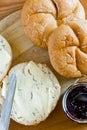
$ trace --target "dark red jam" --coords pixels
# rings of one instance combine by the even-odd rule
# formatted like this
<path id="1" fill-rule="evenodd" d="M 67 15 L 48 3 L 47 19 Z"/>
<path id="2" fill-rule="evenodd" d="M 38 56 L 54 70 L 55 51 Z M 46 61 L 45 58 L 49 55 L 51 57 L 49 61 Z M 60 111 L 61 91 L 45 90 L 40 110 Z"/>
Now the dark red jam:
<path id="1" fill-rule="evenodd" d="M 79 84 L 75 86 L 76 87 L 72 89 L 68 94 L 66 100 L 66 105 L 68 113 L 74 118 L 78 119 L 82 119 L 83 120 L 87 119 L 87 84 Z"/>

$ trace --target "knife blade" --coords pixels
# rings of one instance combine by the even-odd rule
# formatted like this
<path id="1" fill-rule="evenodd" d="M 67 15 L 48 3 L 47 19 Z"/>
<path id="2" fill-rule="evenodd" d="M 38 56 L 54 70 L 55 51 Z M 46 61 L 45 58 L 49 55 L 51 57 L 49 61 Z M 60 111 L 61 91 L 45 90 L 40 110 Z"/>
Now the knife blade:
<path id="1" fill-rule="evenodd" d="M 0 121 L 0 129 L 3 130 L 8 130 L 10 122 L 10 118 L 12 106 L 15 92 L 16 84 L 17 81 L 16 76 L 15 74 L 11 74 L 9 86 L 8 84 L 8 90 L 6 98 L 4 102 L 4 103 L 1 114 Z"/>

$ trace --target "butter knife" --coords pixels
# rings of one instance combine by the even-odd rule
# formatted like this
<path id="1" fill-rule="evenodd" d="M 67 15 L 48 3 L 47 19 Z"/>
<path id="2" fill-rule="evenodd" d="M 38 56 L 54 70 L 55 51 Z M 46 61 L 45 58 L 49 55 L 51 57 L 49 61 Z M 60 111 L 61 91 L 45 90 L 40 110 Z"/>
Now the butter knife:
<path id="1" fill-rule="evenodd" d="M 10 118 L 12 106 L 15 92 L 16 84 L 17 81 L 16 76 L 15 74 L 12 74 L 10 78 L 10 82 L 8 86 L 8 90 L 6 98 L 4 102 L 4 103 L 1 114 L 0 121 L 0 130 L 8 130 L 10 122 Z"/>

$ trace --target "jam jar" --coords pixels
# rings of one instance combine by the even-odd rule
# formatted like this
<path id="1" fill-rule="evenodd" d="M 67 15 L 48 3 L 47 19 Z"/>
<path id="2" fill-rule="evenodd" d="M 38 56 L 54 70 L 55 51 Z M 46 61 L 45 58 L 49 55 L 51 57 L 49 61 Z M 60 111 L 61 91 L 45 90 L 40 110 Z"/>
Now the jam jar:
<path id="1" fill-rule="evenodd" d="M 65 92 L 63 96 L 62 104 L 63 108 L 64 111 L 67 116 L 74 121 L 78 122 L 79 123 L 87 123 L 87 82 L 78 82 L 80 83 L 75 83 L 75 84 L 70 86 Z"/>

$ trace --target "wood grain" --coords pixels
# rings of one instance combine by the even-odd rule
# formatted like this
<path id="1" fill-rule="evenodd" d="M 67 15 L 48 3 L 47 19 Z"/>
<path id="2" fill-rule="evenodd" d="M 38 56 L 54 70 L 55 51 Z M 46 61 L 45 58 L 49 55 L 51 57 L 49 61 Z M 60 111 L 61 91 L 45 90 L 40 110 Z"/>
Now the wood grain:
<path id="1" fill-rule="evenodd" d="M 22 8 L 25 0 L 0 0 L 0 19 L 1 19 L 10 14 L 13 13 L 13 12 L 18 10 Z"/>
<path id="2" fill-rule="evenodd" d="M 8 15 L 8 17 L 5 18 L 0 21 L 0 34 L 1 34 L 7 39 L 10 44 L 12 48 L 13 54 L 13 61 L 12 66 L 21 62 L 33 60 L 37 62 L 46 63 L 52 70 L 55 74 L 59 80 L 62 86 L 62 91 L 64 91 L 66 85 L 67 86 L 74 80 L 67 80 L 64 78 L 60 76 L 55 72 L 50 64 L 49 58 L 47 50 L 42 49 L 33 45 L 26 37 L 21 24 L 21 10 L 17 11 L 14 10 L 17 10 L 23 7 L 24 0 L 13 0 L 15 1 L 9 0 L 0 0 L 0 16 L 1 18 L 7 15 Z M 62 106 L 62 97 L 61 97 L 56 107 L 56 108 L 47 119 L 43 122 L 36 126 L 24 126 L 15 122 L 12 119 L 10 125 L 10 130 L 87 130 L 87 124 L 81 125 L 83 124 L 78 124 L 72 121 L 66 117 L 63 111 Z M 87 9 L 87 0 L 81 0 L 81 1 L 85 8 L 86 11 Z M 16 12 L 12 13 L 14 14 L 9 15 L 8 14 L 14 11 Z M 83 80 L 87 81 L 87 77 L 86 76 Z M 8 8 L 10 9 L 12 10 L 8 10 Z M 8 11 L 8 12 L 6 11 L 7 9 Z M 87 10 L 86 13 L 87 15 Z"/>

